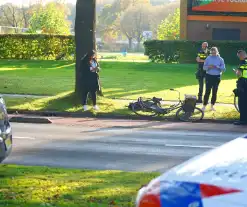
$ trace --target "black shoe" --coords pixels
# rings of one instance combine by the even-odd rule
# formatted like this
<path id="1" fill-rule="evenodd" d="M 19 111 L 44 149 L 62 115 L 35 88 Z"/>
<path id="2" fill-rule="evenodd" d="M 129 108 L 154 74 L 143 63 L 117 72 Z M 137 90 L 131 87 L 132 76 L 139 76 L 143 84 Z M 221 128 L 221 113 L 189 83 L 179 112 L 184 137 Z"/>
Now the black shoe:
<path id="1" fill-rule="evenodd" d="M 195 102 L 198 103 L 202 103 L 202 101 L 203 100 L 199 99 Z"/>
<path id="2" fill-rule="evenodd" d="M 247 125 L 247 122 L 237 121 L 238 122 L 234 122 L 234 125 Z"/>

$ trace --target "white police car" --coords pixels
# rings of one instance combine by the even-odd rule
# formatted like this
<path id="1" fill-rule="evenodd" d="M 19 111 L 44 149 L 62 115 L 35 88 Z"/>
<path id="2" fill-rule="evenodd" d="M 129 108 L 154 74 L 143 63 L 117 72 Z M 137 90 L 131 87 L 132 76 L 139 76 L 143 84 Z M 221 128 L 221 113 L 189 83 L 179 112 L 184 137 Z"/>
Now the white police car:
<path id="1" fill-rule="evenodd" d="M 138 193 L 136 201 L 136 207 L 247 207 L 247 135 L 246 135 L 225 144 L 220 147 L 198 156 L 174 168 L 153 180 L 147 185 L 141 188 Z"/>
<path id="2" fill-rule="evenodd" d="M 10 125 L 6 106 L 3 98 L 0 95 L 0 163 L 11 153 L 12 149 L 12 130 Z"/>

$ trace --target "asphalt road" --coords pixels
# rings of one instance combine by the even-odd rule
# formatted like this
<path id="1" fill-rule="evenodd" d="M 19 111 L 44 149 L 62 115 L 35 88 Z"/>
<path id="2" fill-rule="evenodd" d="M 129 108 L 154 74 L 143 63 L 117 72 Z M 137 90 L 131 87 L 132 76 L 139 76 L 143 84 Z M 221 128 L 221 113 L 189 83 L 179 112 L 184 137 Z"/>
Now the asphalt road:
<path id="1" fill-rule="evenodd" d="M 27 124 L 22 124 L 12 123 L 14 139 L 14 144 L 13 151 L 10 157 L 6 159 L 4 163 L 12 164 L 37 165 L 72 168 L 105 169 L 109 169 L 131 171 L 158 171 L 162 172 L 196 155 L 216 147 L 243 134 L 237 133 L 221 132 L 169 130 L 131 128 L 123 129 L 119 128 L 117 129 L 93 127 L 72 126 L 51 124 L 49 125 Z"/>

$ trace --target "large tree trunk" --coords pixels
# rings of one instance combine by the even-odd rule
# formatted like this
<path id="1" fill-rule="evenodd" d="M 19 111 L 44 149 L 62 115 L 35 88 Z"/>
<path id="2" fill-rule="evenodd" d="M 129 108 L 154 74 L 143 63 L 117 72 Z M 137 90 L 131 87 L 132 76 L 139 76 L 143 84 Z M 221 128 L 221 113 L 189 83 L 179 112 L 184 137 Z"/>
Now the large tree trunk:
<path id="1" fill-rule="evenodd" d="M 95 50 L 95 42 L 96 38 L 95 37 L 95 32 L 96 10 L 96 0 L 77 0 L 76 7 L 75 29 L 75 33 L 76 55 L 76 65 L 75 80 L 76 78 L 75 85 L 75 92 L 78 97 L 81 97 L 82 91 L 82 73 L 80 67 L 80 61 L 83 56 L 88 52 L 91 50 Z"/>

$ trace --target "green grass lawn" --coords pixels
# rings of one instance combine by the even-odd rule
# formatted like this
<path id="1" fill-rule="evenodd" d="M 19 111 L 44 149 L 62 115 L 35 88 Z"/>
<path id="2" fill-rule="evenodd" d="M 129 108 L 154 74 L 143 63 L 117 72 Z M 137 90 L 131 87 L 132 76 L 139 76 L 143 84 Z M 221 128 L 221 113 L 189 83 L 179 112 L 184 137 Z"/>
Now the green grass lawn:
<path id="1" fill-rule="evenodd" d="M 146 62 L 140 62 L 102 61 L 101 63 L 102 71 L 101 76 L 104 93 L 106 98 L 135 99 L 140 96 L 149 97 L 154 96 L 161 97 L 167 100 L 174 100 L 177 98 L 177 94 L 169 91 L 169 88 L 175 88 L 181 91 L 181 95 L 188 94 L 197 94 L 198 90 L 197 81 L 194 74 L 196 69 L 196 64 L 158 64 Z M 74 90 L 74 63 L 69 61 L 34 61 L 0 60 L 0 93 L 36 94 L 41 95 L 56 95 L 64 92 L 68 92 Z M 227 66 L 227 71 L 223 76 L 223 80 L 220 85 L 218 99 L 219 102 L 232 103 L 233 96 L 232 91 L 235 87 L 236 79 L 231 69 L 231 66 Z"/>
<path id="2" fill-rule="evenodd" d="M 143 184 L 147 184 L 150 180 L 159 175 L 158 173 L 134 173 L 118 171 L 95 171 L 62 169 L 42 167 L 29 167 L 10 165 L 1 165 L 0 170 L 0 175 L 1 179 L 0 186 L 0 206 L 5 207 L 84 207 L 134 207 L 134 202 L 135 196 L 138 190 Z"/>

